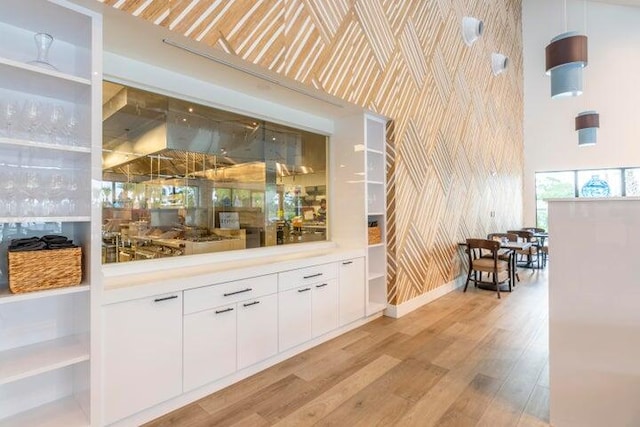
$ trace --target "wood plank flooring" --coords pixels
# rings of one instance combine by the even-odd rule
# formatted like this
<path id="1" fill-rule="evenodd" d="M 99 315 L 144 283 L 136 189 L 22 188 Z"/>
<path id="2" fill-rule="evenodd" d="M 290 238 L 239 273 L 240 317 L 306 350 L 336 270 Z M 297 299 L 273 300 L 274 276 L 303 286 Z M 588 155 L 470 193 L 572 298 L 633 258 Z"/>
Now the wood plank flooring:
<path id="1" fill-rule="evenodd" d="M 530 271 L 522 269 L 520 273 L 521 280 L 511 294 L 505 293 L 500 301 L 493 292 L 471 288 L 465 293 L 455 291 L 399 319 L 383 317 L 285 361 L 253 376 L 149 423 L 148 427 L 173 426 L 368 426 L 499 426 L 530 427 L 549 426 L 547 270 Z"/>

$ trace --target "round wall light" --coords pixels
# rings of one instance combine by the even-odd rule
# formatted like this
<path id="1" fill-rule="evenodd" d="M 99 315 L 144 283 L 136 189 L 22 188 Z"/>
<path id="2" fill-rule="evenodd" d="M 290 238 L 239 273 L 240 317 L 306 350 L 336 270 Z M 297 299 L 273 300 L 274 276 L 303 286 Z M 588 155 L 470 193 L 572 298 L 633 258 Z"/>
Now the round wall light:
<path id="1" fill-rule="evenodd" d="M 495 52 L 491 54 L 491 66 L 493 74 L 496 76 L 500 74 L 505 71 L 508 65 L 508 57 L 500 53 L 495 53 Z"/>
<path id="2" fill-rule="evenodd" d="M 464 41 L 467 46 L 471 46 L 483 33 L 484 26 L 483 21 L 473 17 L 463 17 L 462 22 L 462 34 Z"/>

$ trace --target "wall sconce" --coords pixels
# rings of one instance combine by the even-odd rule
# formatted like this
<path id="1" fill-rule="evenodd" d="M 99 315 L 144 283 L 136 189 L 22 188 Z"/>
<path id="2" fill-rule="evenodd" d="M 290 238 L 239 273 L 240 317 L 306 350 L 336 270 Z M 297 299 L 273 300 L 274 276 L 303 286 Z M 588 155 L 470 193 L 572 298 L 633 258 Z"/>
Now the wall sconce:
<path id="1" fill-rule="evenodd" d="M 580 146 L 588 146 L 595 145 L 597 141 L 597 128 L 599 128 L 599 114 L 594 111 L 585 111 L 578 114 L 575 118 L 575 128 L 578 132 L 579 139 L 578 144 Z"/>
<path id="2" fill-rule="evenodd" d="M 508 65 L 508 57 L 500 53 L 495 53 L 495 52 L 491 54 L 491 68 L 495 77 L 505 71 Z"/>
<path id="3" fill-rule="evenodd" d="M 462 34 L 464 41 L 467 46 L 471 46 L 483 33 L 484 26 L 483 21 L 473 17 L 463 17 L 462 22 Z"/>
<path id="4" fill-rule="evenodd" d="M 582 70 L 587 64 L 588 57 L 587 48 L 587 37 L 574 31 L 563 33 L 553 38 L 550 43 L 545 49 L 546 57 L 546 73 L 551 76 L 551 97 L 554 99 L 559 97 L 574 96 L 582 95 L 582 80 L 583 74 Z"/>

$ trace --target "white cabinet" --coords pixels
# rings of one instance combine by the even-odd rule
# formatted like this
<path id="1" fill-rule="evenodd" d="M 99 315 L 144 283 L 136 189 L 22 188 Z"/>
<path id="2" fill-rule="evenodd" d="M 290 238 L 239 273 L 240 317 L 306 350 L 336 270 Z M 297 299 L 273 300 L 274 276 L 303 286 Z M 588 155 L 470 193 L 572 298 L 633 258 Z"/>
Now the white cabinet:
<path id="1" fill-rule="evenodd" d="M 339 289 L 339 324 L 342 326 L 364 317 L 365 313 L 365 258 L 354 258 L 356 259 L 345 260 L 340 262 L 338 271 Z"/>
<path id="2" fill-rule="evenodd" d="M 276 294 L 272 294 L 243 302 L 237 304 L 238 310 L 237 317 L 238 321 L 237 330 L 237 368 L 241 369 L 268 358 L 278 353 L 278 299 Z"/>
<path id="3" fill-rule="evenodd" d="M 312 308 L 311 313 L 312 317 L 311 321 L 313 338 L 318 337 L 337 328 L 338 324 L 338 283 L 336 279 L 331 279 L 313 285 L 312 292 Z"/>
<path id="4" fill-rule="evenodd" d="M 311 317 L 312 297 L 312 285 L 305 285 L 301 287 L 279 292 L 279 349 L 282 351 L 295 346 L 311 339 L 312 333 L 312 321 Z"/>
<path id="5" fill-rule="evenodd" d="M 184 377 L 183 388 L 187 391 L 219 379 L 238 370 L 263 360 L 277 353 L 277 275 L 271 274 L 184 291 Z"/>
<path id="6" fill-rule="evenodd" d="M 338 324 L 338 302 L 337 267 L 335 263 L 330 263 L 279 273 L 278 277 L 279 299 L 279 346 L 280 352 L 286 350 L 337 328 Z"/>
<path id="7" fill-rule="evenodd" d="M 200 312 L 189 314 L 184 317 L 184 371 L 183 386 L 185 392 L 235 372 L 237 355 L 236 348 L 236 333 L 237 327 L 236 304 L 222 306 Z"/>
<path id="8" fill-rule="evenodd" d="M 0 424 L 19 425 L 88 425 L 93 414 L 90 404 L 90 359 L 91 289 L 99 285 L 93 258 L 99 251 L 100 239 L 92 239 L 92 221 L 99 213 L 91 207 L 91 182 L 100 176 L 99 161 L 100 151 L 92 148 L 100 143 L 98 123 L 91 115 L 100 105 L 101 18 L 92 12 L 67 3 L 36 0 L 3 0 L 0 16 L 0 244 L 0 256 Z M 11 239 L 61 233 L 83 248 L 83 273 L 81 286 L 13 295 L 9 292 L 6 249 Z M 47 56 L 51 67 L 38 60 L 35 35 L 45 31 L 54 39 Z"/>
<path id="9" fill-rule="evenodd" d="M 180 394 L 182 389 L 182 292 L 174 293 L 109 305 L 104 307 L 104 324 L 107 325 L 104 336 L 104 399 L 105 423 L 111 423 Z"/>

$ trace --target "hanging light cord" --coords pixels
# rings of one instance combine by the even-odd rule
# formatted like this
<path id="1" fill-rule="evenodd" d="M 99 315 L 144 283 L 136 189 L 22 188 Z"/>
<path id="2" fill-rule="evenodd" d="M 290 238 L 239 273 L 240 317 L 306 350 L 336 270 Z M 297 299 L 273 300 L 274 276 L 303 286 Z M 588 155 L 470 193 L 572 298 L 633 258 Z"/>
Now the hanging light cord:
<path id="1" fill-rule="evenodd" d="M 585 36 L 587 33 L 587 0 L 584 0 L 584 30 Z"/>
<path id="2" fill-rule="evenodd" d="M 568 31 L 567 20 L 567 2 L 568 1 L 564 0 L 563 5 L 564 24 L 564 32 L 566 32 Z"/>

